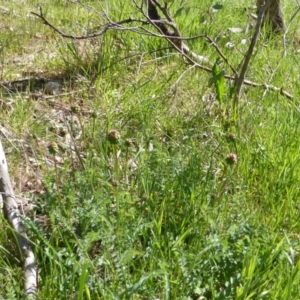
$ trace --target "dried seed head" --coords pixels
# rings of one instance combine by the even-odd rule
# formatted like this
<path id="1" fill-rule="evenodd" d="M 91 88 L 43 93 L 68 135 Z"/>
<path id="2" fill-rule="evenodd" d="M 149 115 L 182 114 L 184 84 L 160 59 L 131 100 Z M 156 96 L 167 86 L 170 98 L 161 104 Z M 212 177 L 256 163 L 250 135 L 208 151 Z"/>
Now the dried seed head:
<path id="1" fill-rule="evenodd" d="M 149 195 L 147 194 L 143 194 L 141 198 L 142 201 L 147 201 L 149 199 Z"/>
<path id="2" fill-rule="evenodd" d="M 113 170 L 114 166 L 112 162 L 110 162 L 107 164 L 107 168 L 111 170 Z"/>
<path id="3" fill-rule="evenodd" d="M 226 160 L 227 164 L 232 165 L 236 164 L 238 162 L 238 158 L 237 154 L 233 153 L 231 153 L 227 155 Z"/>
<path id="4" fill-rule="evenodd" d="M 120 138 L 121 137 L 119 132 L 117 131 L 119 130 L 114 129 L 110 131 L 109 131 L 107 135 L 107 137 L 108 141 L 112 144 L 117 144 L 119 142 Z"/>
<path id="5" fill-rule="evenodd" d="M 232 142 L 236 141 L 236 135 L 233 133 L 229 133 L 227 136 L 227 137 L 229 141 L 234 141 Z"/>
<path id="6" fill-rule="evenodd" d="M 118 180 L 112 179 L 111 178 L 111 182 L 112 186 L 118 186 L 119 184 Z"/>
<path id="7" fill-rule="evenodd" d="M 96 112 L 92 112 L 91 115 L 92 118 L 95 119 L 97 118 L 97 113 Z"/>
<path id="8" fill-rule="evenodd" d="M 128 147 L 132 146 L 133 144 L 133 142 L 131 138 L 127 138 L 125 141 L 125 146 Z"/>
<path id="9" fill-rule="evenodd" d="M 48 150 L 50 154 L 55 155 L 58 151 L 58 145 L 54 142 L 49 142 L 48 146 Z"/>
<path id="10" fill-rule="evenodd" d="M 73 105 L 71 105 L 70 109 L 71 107 L 71 112 L 74 114 L 78 114 L 79 112 L 79 106 L 75 104 Z"/>

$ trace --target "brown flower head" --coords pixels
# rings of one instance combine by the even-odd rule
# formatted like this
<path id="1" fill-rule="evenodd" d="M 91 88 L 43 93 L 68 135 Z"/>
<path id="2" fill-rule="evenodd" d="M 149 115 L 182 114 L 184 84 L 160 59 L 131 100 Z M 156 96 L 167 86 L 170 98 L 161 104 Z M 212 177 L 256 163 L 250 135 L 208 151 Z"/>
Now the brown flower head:
<path id="1" fill-rule="evenodd" d="M 231 153 L 227 155 L 226 160 L 227 164 L 232 165 L 237 164 L 238 160 L 238 158 L 237 154 L 233 153 Z"/>
<path id="2" fill-rule="evenodd" d="M 121 137 L 119 132 L 117 131 L 119 130 L 113 129 L 112 130 L 108 132 L 107 137 L 108 141 L 112 144 L 117 144 L 119 142 L 120 138 Z"/>
<path id="3" fill-rule="evenodd" d="M 72 113 L 74 114 L 78 114 L 79 112 L 79 106 L 76 104 L 73 105 L 72 104 L 70 108 Z"/>
<path id="4" fill-rule="evenodd" d="M 93 119 L 97 118 L 97 113 L 96 112 L 92 112 L 91 115 L 91 116 Z"/>
<path id="5" fill-rule="evenodd" d="M 229 133 L 227 136 L 228 141 L 235 142 L 236 140 L 236 135 L 233 133 Z"/>
<path id="6" fill-rule="evenodd" d="M 127 138 L 125 141 L 125 146 L 127 147 L 131 147 L 133 144 L 133 140 L 131 138 Z"/>
<path id="7" fill-rule="evenodd" d="M 55 155 L 58 151 L 58 145 L 54 142 L 49 142 L 48 146 L 48 150 L 50 154 Z"/>
<path id="8" fill-rule="evenodd" d="M 118 180 L 112 179 L 111 178 L 111 182 L 112 186 L 118 186 L 119 184 Z"/>

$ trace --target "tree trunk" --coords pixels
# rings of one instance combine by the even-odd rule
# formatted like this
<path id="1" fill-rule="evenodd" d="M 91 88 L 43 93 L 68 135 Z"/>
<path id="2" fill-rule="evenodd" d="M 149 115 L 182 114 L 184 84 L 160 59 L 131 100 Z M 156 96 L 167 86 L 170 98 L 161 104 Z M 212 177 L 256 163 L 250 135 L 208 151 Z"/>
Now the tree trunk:
<path id="1" fill-rule="evenodd" d="M 268 7 L 266 11 L 265 22 L 268 22 L 271 26 L 272 31 L 275 33 L 282 33 L 284 30 L 284 23 L 283 16 L 280 4 L 280 0 L 271 0 L 270 6 Z M 263 5 L 268 1 L 266 0 L 257 0 L 257 9 L 258 13 L 259 11 Z"/>

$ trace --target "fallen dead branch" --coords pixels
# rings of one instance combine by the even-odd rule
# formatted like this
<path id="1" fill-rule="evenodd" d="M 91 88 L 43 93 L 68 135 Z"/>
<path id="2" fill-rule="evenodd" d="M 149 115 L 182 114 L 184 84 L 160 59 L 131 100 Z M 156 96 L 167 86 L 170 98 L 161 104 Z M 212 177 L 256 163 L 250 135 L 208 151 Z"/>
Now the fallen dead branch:
<path id="1" fill-rule="evenodd" d="M 15 195 L 12 187 L 9 175 L 7 163 L 3 147 L 0 139 L 0 202 L 2 199 L 3 205 L 3 209 L 5 217 L 14 231 L 16 236 L 18 245 L 22 259 L 24 262 L 24 289 L 25 293 L 29 298 L 34 299 L 36 298 L 37 279 L 36 274 L 35 258 L 33 252 L 30 247 L 28 239 L 25 232 L 24 225 L 21 219 L 17 204 L 15 199 Z"/>

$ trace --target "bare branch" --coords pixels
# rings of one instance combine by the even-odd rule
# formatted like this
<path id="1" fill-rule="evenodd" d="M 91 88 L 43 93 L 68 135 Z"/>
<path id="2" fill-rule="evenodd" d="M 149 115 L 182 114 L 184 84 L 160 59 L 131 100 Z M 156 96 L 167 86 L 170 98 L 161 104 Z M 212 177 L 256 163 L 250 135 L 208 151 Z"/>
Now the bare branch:
<path id="1" fill-rule="evenodd" d="M 172 24 L 171 29 L 172 27 L 173 31 L 169 29 L 168 25 L 164 22 L 155 22 L 161 19 L 158 12 L 156 6 L 157 1 L 145 0 L 147 8 L 147 13 L 146 15 L 140 7 L 140 9 L 142 14 L 147 18 L 148 22 L 152 24 L 163 36 L 168 36 L 167 40 L 178 52 L 185 55 L 185 56 L 191 64 L 194 64 L 195 62 L 209 64 L 207 65 L 212 65 L 208 58 L 199 55 L 191 51 L 189 47 L 185 44 L 184 44 L 182 40 L 178 29 L 174 21 L 171 17 L 166 7 L 159 6 L 161 11 L 169 22 L 170 20 Z"/>
<path id="2" fill-rule="evenodd" d="M 244 62 L 242 70 L 239 78 L 237 72 L 217 45 L 210 37 L 204 34 L 193 37 L 182 37 L 174 20 L 169 13 L 167 5 L 163 6 L 156 0 L 143 0 L 141 7 L 136 0 L 133 1 L 136 7 L 146 19 L 146 20 L 131 18 L 117 22 L 113 22 L 107 14 L 106 17 L 108 23 L 104 25 L 101 31 L 89 35 L 77 36 L 64 33 L 48 21 L 43 14 L 41 8 L 39 14 L 32 12 L 32 14 L 40 18 L 44 21 L 44 24 L 48 26 L 63 37 L 74 39 L 86 39 L 100 36 L 107 32 L 109 29 L 120 30 L 128 30 L 138 34 L 147 35 L 166 39 L 177 52 L 192 66 L 203 70 L 212 74 L 212 69 L 204 65 L 212 66 L 212 63 L 205 57 L 195 53 L 182 41 L 200 38 L 205 38 L 216 50 L 233 72 L 235 76 L 227 75 L 223 75 L 226 79 L 237 82 L 239 79 L 240 81 L 239 85 L 245 85 L 255 87 L 261 87 L 267 90 L 272 90 L 278 92 L 285 97 L 289 99 L 293 99 L 292 95 L 280 88 L 267 84 L 253 82 L 249 80 L 245 80 L 245 76 L 256 42 L 259 33 L 256 26 L 256 30 Z M 131 22 L 136 22 L 142 25 L 151 25 L 158 30 L 159 33 L 155 33 L 141 26 L 135 27 L 126 27 L 121 25 L 133 23 Z M 166 19 L 167 20 L 162 20 L 157 10 L 157 7 L 159 9 Z M 147 13 L 144 13 L 143 4 L 145 4 Z M 240 90 L 237 94 L 239 99 Z M 256 22 L 261 24 L 262 20 Z"/>
<path id="3" fill-rule="evenodd" d="M 247 71 L 254 50 L 260 30 L 264 17 L 265 13 L 267 9 L 270 5 L 272 0 L 268 0 L 263 7 L 261 7 L 257 20 L 256 26 L 255 28 L 255 32 L 253 36 L 247 53 L 239 76 L 236 80 L 236 89 L 234 97 L 234 106 L 237 107 L 238 102 L 240 98 L 242 87 L 245 80 L 246 71 Z"/>
<path id="4" fill-rule="evenodd" d="M 124 29 L 128 30 L 132 30 L 134 28 L 130 28 L 122 27 L 120 25 L 126 24 L 134 22 L 138 22 L 143 24 L 147 24 L 147 22 L 143 20 L 131 18 L 126 19 L 118 22 L 110 23 L 103 25 L 103 29 L 102 30 L 95 33 L 84 35 L 78 36 L 64 33 L 46 19 L 44 15 L 43 14 L 41 6 L 40 9 L 40 13 L 31 12 L 31 15 L 32 14 L 38 17 L 43 20 L 44 24 L 50 27 L 51 28 L 60 35 L 65 38 L 78 39 L 87 39 L 97 37 L 102 35 L 108 31 L 109 29 L 120 30 L 124 30 Z"/>
<path id="5" fill-rule="evenodd" d="M 205 66 L 199 64 L 199 59 L 200 56 L 190 51 L 186 45 L 182 43 L 180 47 L 174 43 L 174 39 L 173 35 L 166 26 L 162 26 L 158 28 L 160 32 L 164 35 L 173 36 L 167 39 L 171 44 L 192 66 L 203 70 L 207 72 L 212 73 L 212 69 Z M 278 92 L 282 95 L 289 99 L 293 99 L 293 96 L 288 93 L 281 88 L 275 87 L 271 85 L 265 84 L 256 83 L 249 80 L 245 80 L 245 74 L 256 43 L 257 37 L 260 31 L 256 32 L 256 36 L 254 42 L 249 48 L 250 50 L 246 56 L 244 65 L 241 72 L 241 86 L 244 84 L 248 86 L 256 87 L 260 87 Z M 151 0 L 145 0 L 148 5 L 148 14 L 149 16 L 153 15 L 156 19 L 161 20 L 161 19 L 156 9 Z M 238 72 L 232 67 L 230 65 L 224 54 L 222 52 L 217 46 L 216 44 L 212 43 L 212 44 L 221 56 L 225 61 L 231 68 L 235 75 Z M 225 78 L 232 81 L 236 81 L 237 80 L 236 76 L 224 75 Z M 144 14 L 151 23 L 156 27 L 154 22 L 148 17 Z M 207 62 L 205 57 L 202 57 L 201 61 Z M 210 42 L 213 40 L 205 35 L 205 36 Z M 151 13 L 149 13 L 149 8 L 150 10 Z M 262 16 L 264 12 L 263 10 Z"/>
<path id="6" fill-rule="evenodd" d="M 169 36 L 162 34 L 158 34 L 151 31 L 143 27 L 141 27 L 139 28 L 144 30 L 143 31 L 136 29 L 131 29 L 129 30 L 138 34 L 150 36 L 167 39 L 177 40 L 188 41 L 197 39 L 202 38 L 206 38 L 206 35 L 204 34 L 199 35 L 191 37 L 183 37 Z M 165 21 L 155 21 L 152 23 L 162 23 Z M 175 46 L 171 47 L 174 48 L 174 47 Z"/>

